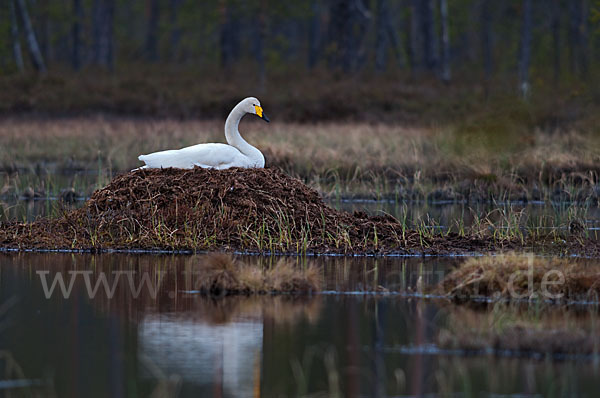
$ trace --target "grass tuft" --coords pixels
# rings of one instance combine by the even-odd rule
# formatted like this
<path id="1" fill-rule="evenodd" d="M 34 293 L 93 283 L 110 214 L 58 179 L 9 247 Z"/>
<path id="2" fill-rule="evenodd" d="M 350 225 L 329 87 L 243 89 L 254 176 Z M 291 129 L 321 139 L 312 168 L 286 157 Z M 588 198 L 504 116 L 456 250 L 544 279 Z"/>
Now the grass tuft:
<path id="1" fill-rule="evenodd" d="M 442 281 L 437 287 L 437 292 L 451 297 L 457 300 L 464 300 L 475 298 L 515 300 L 522 299 L 591 300 L 597 302 L 600 297 L 600 270 L 582 264 L 571 259 L 559 258 L 542 258 L 527 254 L 509 253 L 495 256 L 471 258 L 467 260 L 447 276 Z"/>
<path id="2" fill-rule="evenodd" d="M 322 284 L 322 276 L 319 268 L 315 266 L 309 266 L 304 269 L 293 263 L 282 259 L 270 268 L 265 269 L 255 265 L 249 265 L 238 262 L 231 256 L 224 254 L 214 254 L 209 257 L 207 261 L 199 265 L 199 276 L 196 288 L 204 294 L 217 296 L 243 294 L 243 295 L 258 294 L 307 293 L 317 292 L 321 290 Z"/>

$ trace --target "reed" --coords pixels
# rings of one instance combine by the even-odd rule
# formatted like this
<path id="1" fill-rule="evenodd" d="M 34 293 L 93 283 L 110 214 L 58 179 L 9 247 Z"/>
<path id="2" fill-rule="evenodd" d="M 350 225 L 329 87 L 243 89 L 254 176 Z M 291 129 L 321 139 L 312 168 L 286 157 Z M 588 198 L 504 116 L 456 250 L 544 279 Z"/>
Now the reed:
<path id="1" fill-rule="evenodd" d="M 203 294 L 217 296 L 242 294 L 243 295 L 265 294 L 300 293 L 306 294 L 320 291 L 323 283 L 322 274 L 318 267 L 313 266 L 301 267 L 287 260 L 279 260 L 273 267 L 264 268 L 259 266 L 243 264 L 226 254 L 213 254 L 206 261 L 199 265 L 197 283 L 196 288 Z"/>
<path id="2" fill-rule="evenodd" d="M 268 166 L 277 166 L 289 174 L 299 178 L 329 198 L 361 198 L 395 200 L 461 201 L 520 200 L 570 201 L 597 203 L 600 192 L 597 188 L 600 169 L 596 158 L 600 148 L 600 136 L 586 129 L 572 129 L 558 133 L 534 129 L 523 131 L 520 137 L 510 133 L 500 140 L 495 129 L 471 131 L 453 123 L 439 127 L 424 125 L 416 127 L 358 122 L 326 122 L 315 124 L 301 124 L 290 122 L 273 123 L 267 127 L 251 119 L 244 121 L 243 136 L 264 151 Z M 0 195 L 22 196 L 26 190 L 38 195 L 57 196 L 62 188 L 69 187 L 82 196 L 90 196 L 94 190 L 105 185 L 115 173 L 133 169 L 138 166 L 137 156 L 142 153 L 185 146 L 200 142 L 223 142 L 223 122 L 219 120 L 210 121 L 97 116 L 41 120 L 33 118 L 7 117 L 0 126 L 0 189 Z"/>
<path id="3" fill-rule="evenodd" d="M 490 256 L 470 258 L 444 278 L 435 289 L 437 293 L 442 294 L 459 301 L 475 299 L 494 300 L 509 300 L 576 301 L 590 301 L 597 302 L 600 295 L 600 272 L 597 268 L 585 265 L 572 259 L 560 258 L 544 258 L 528 254 L 507 253 L 494 256 Z"/>

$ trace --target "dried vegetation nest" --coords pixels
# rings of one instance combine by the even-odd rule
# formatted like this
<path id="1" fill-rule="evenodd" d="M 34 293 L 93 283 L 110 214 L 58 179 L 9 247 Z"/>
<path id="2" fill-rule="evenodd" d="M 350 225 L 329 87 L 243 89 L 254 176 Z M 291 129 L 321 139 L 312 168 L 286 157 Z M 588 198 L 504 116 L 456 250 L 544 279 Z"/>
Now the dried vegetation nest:
<path id="1" fill-rule="evenodd" d="M 142 169 L 117 176 L 105 187 L 95 192 L 81 209 L 66 212 L 59 219 L 42 219 L 32 223 L 5 223 L 0 226 L 0 246 L 18 248 L 69 249 L 151 249 L 174 250 L 236 250 L 266 253 L 397 253 L 401 254 L 417 252 L 440 253 L 490 250 L 493 246 L 483 240 L 450 234 L 443 237 L 424 237 L 416 231 L 412 231 L 390 216 L 369 216 L 362 212 L 349 213 L 336 210 L 324 203 L 319 194 L 299 180 L 291 177 L 276 168 L 215 170 L 198 168 L 188 170 L 170 169 Z"/>

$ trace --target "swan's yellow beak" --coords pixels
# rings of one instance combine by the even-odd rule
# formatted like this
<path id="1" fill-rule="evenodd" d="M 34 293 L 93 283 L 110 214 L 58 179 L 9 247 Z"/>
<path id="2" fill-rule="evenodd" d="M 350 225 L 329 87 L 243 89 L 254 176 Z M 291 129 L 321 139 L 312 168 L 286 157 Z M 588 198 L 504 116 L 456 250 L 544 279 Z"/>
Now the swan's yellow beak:
<path id="1" fill-rule="evenodd" d="M 255 111 L 257 116 L 258 116 L 267 122 L 269 122 L 270 121 L 268 117 L 263 113 L 263 110 L 261 106 L 256 106 L 255 104 Z"/>

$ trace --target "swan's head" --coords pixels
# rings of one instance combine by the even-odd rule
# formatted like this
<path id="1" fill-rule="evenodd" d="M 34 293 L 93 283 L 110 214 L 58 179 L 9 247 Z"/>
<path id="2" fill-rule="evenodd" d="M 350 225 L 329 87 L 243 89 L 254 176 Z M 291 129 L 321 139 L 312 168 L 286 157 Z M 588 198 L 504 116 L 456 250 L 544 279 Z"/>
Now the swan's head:
<path id="1" fill-rule="evenodd" d="M 264 114 L 263 109 L 258 99 L 254 97 L 248 97 L 241 102 L 240 105 L 245 112 L 256 115 L 268 123 L 270 121 L 268 117 Z"/>

